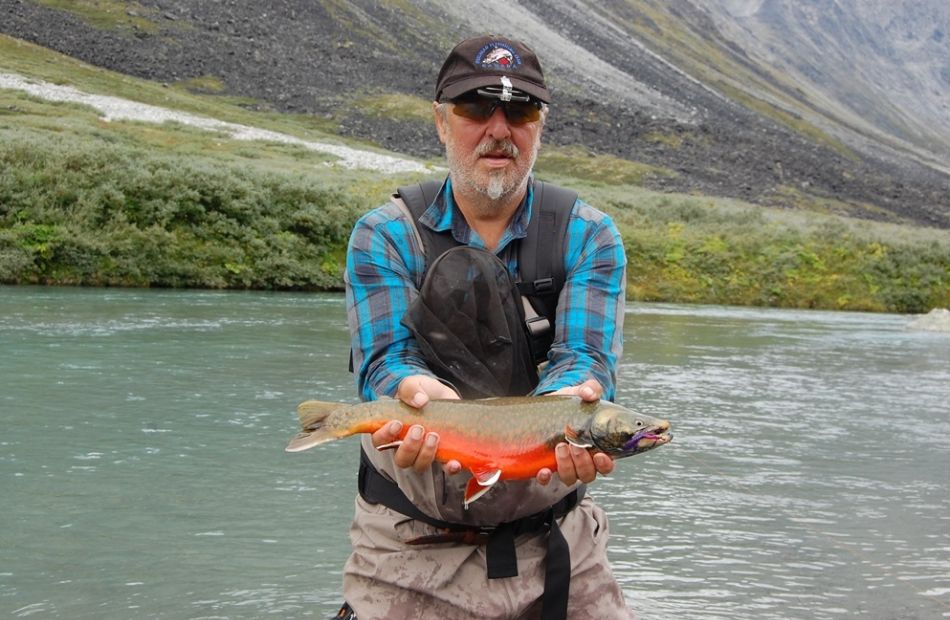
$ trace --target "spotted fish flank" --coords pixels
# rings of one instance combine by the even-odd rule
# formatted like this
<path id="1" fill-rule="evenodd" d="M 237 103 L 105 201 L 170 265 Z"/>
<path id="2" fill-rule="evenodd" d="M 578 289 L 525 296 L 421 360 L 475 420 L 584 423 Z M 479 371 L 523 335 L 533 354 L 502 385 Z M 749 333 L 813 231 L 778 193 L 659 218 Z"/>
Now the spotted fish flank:
<path id="1" fill-rule="evenodd" d="M 468 400 L 433 400 L 420 410 L 393 399 L 385 399 L 352 405 L 314 401 L 303 402 L 298 408 L 302 431 L 293 437 L 285 450 L 296 452 L 351 435 L 375 432 L 392 419 L 403 421 L 403 430 L 398 441 L 383 448 L 396 448 L 411 425 L 418 424 L 440 436 L 436 459 L 441 462 L 456 460 L 473 475 L 465 490 L 466 505 L 484 495 L 499 480 L 532 479 L 542 467 L 556 470 L 555 446 L 562 441 L 618 459 L 641 453 L 669 442 L 672 438 L 667 421 L 640 414 L 608 401 L 585 402 L 575 396 L 549 396 Z"/>

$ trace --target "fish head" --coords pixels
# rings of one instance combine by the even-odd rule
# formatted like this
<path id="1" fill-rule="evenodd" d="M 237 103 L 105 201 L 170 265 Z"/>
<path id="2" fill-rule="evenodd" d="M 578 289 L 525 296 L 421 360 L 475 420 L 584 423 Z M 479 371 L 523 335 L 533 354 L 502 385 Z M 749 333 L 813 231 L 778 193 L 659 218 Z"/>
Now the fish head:
<path id="1" fill-rule="evenodd" d="M 669 421 L 634 412 L 619 405 L 601 400 L 601 405 L 591 418 L 589 436 L 595 447 L 615 459 L 639 454 L 670 442 L 672 438 Z"/>

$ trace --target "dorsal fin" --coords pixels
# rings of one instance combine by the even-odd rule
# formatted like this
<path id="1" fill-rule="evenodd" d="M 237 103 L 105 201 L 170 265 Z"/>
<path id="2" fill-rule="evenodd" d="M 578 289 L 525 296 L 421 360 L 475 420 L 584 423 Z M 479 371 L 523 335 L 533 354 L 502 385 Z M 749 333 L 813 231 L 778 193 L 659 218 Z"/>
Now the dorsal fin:
<path id="1" fill-rule="evenodd" d="M 301 426 L 304 431 L 311 431 L 320 427 L 327 416 L 334 411 L 344 406 L 339 403 L 308 400 L 298 405 L 297 410 L 299 419 Z"/>

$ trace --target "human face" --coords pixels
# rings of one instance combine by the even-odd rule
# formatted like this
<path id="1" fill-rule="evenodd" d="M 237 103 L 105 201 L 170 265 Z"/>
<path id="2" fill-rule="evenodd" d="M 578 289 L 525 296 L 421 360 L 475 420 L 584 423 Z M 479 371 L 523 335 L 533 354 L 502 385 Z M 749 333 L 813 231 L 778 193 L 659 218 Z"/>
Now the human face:
<path id="1" fill-rule="evenodd" d="M 446 147 L 446 154 L 454 188 L 463 195 L 471 195 L 488 198 L 492 203 L 512 197 L 519 197 L 524 190 L 538 153 L 544 118 L 543 114 L 537 121 L 515 123 L 510 122 L 501 107 L 496 107 L 488 118 L 482 120 L 464 117 L 451 111 L 452 103 L 435 104 L 435 119 L 440 138 Z"/>

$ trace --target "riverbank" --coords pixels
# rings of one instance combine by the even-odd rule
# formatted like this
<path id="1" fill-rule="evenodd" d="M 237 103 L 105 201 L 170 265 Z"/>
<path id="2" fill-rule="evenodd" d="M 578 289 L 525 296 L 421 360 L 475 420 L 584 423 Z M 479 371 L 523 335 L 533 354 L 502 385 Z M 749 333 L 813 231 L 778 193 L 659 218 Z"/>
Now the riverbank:
<path id="1" fill-rule="evenodd" d="M 349 147 L 334 153 L 312 145 L 330 143 L 311 129 L 302 130 L 299 120 L 280 117 L 289 132 L 249 131 L 249 124 L 217 121 L 206 115 L 184 114 L 114 97 L 94 99 L 78 90 L 46 87 L 45 91 L 25 92 L 8 78 L 0 92 L 0 205 L 0 282 L 114 286 L 297 290 L 339 290 L 346 241 L 355 218 L 385 200 L 395 186 L 426 176 L 439 176 L 441 162 L 416 162 Z M 652 192 L 642 187 L 643 178 L 663 172 L 612 157 L 545 146 L 535 169 L 540 177 L 579 189 L 584 199 L 614 216 L 627 244 L 629 296 L 632 300 L 922 313 L 950 305 L 950 231 L 881 224 L 834 216 L 835 202 L 815 206 L 826 213 L 769 209 L 733 200 Z M 209 102 L 179 94 L 177 99 L 200 108 Z M 229 115 L 254 119 L 250 113 L 230 111 Z M 150 114 L 134 117 L 135 107 Z M 42 96 L 58 93 L 57 102 Z"/>

